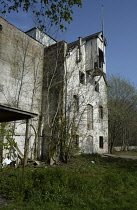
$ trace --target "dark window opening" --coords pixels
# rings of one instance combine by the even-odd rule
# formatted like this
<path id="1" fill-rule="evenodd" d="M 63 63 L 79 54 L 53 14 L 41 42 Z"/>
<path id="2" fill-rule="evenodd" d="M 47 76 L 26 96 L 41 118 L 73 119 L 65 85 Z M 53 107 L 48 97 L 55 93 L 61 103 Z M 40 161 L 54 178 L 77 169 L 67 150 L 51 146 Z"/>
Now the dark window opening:
<path id="1" fill-rule="evenodd" d="M 85 84 L 85 74 L 84 73 L 80 71 L 79 74 L 79 79 L 81 84 Z"/>
<path id="2" fill-rule="evenodd" d="M 104 59 L 104 55 L 103 51 L 99 48 L 99 68 L 103 68 Z"/>
<path id="3" fill-rule="evenodd" d="M 75 146 L 79 146 L 79 135 L 73 135 L 73 143 Z"/>
<path id="4" fill-rule="evenodd" d="M 93 78 L 90 72 L 91 71 L 86 71 L 86 84 L 90 83 L 91 85 L 93 81 Z"/>
<path id="5" fill-rule="evenodd" d="M 74 112 L 78 112 L 79 110 L 79 99 L 78 95 L 73 95 L 74 107 Z"/>
<path id="6" fill-rule="evenodd" d="M 103 137 L 101 135 L 99 138 L 99 146 L 102 150 L 103 148 Z"/>
<path id="7" fill-rule="evenodd" d="M 96 80 L 95 83 L 95 91 L 99 92 L 99 84 Z"/>
<path id="8" fill-rule="evenodd" d="M 76 135 L 75 142 L 76 146 L 79 146 L 79 135 Z"/>
<path id="9" fill-rule="evenodd" d="M 98 68 L 98 62 L 94 62 L 94 69 Z"/>
<path id="10" fill-rule="evenodd" d="M 0 30 L 2 30 L 2 25 L 0 23 Z"/>
<path id="11" fill-rule="evenodd" d="M 103 107 L 101 106 L 99 106 L 99 116 L 102 120 L 103 118 Z"/>

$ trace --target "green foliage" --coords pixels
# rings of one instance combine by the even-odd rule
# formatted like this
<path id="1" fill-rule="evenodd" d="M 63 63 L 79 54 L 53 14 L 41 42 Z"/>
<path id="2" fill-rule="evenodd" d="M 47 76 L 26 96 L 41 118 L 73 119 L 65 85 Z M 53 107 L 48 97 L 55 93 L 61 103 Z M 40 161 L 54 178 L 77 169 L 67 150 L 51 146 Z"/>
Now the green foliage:
<path id="1" fill-rule="evenodd" d="M 36 168 L 32 169 L 26 168 L 25 176 L 24 185 L 22 185 L 21 178 L 21 173 L 20 169 L 15 170 L 11 170 L 3 169 L 1 173 L 2 177 L 0 180 L 0 193 L 5 194 L 8 198 L 13 199 L 13 203 L 8 205 L 7 205 L 1 209 L 39 209 L 37 210 L 45 209 L 49 210 L 54 209 L 77 209 L 75 210 L 84 209 L 86 210 L 91 209 L 105 209 L 118 209 L 122 210 L 129 209 L 136 209 L 137 202 L 136 198 L 137 190 L 137 160 L 126 160 L 118 158 L 114 159 L 115 158 L 106 157 L 102 158 L 101 156 L 97 155 L 82 155 L 74 159 L 70 164 L 63 166 L 50 167 L 45 169 Z M 91 163 L 94 159 L 95 164 Z"/>
<path id="2" fill-rule="evenodd" d="M 5 122 L 1 123 L 0 124 L 0 133 L 1 137 L 6 139 L 7 141 L 8 142 L 3 142 L 1 139 L 0 144 L 0 146 L 2 146 L 5 148 L 3 149 L 8 149 L 12 146 L 16 146 L 17 144 L 15 142 L 13 137 L 14 133 L 13 127 L 11 123 Z"/>
<path id="3" fill-rule="evenodd" d="M 45 26 L 43 20 L 46 18 L 50 19 L 50 25 L 58 25 L 59 23 L 61 30 L 66 29 L 66 28 L 62 22 L 65 21 L 68 23 L 69 23 L 73 20 L 72 16 L 73 12 L 72 7 L 74 7 L 76 5 L 79 7 L 83 6 L 82 5 L 82 1 L 80 0 L 2 0 L 1 3 L 2 8 L 0 10 L 1 13 L 6 13 L 6 12 L 10 13 L 12 11 L 19 12 L 19 9 L 21 9 L 25 12 L 28 12 L 30 8 L 31 10 L 32 8 L 33 12 L 37 18 L 38 23 L 39 23 L 44 30 Z"/>

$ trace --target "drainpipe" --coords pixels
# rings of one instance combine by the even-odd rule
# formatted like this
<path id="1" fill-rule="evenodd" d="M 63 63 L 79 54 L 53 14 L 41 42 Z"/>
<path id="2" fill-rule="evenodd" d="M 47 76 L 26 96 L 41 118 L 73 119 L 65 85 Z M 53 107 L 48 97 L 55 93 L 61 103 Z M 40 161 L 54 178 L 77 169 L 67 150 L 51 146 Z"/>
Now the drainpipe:
<path id="1" fill-rule="evenodd" d="M 82 59 L 82 53 L 81 49 L 82 45 L 82 37 L 78 37 L 79 41 L 79 63 Z"/>

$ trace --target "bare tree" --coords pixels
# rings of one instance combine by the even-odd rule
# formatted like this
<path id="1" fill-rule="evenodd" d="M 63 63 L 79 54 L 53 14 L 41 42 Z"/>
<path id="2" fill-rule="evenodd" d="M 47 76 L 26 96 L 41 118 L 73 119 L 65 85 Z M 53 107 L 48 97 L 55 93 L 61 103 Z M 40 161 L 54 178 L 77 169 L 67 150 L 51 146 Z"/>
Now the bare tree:
<path id="1" fill-rule="evenodd" d="M 137 117 L 137 91 L 134 85 L 128 80 L 118 75 L 113 75 L 109 76 L 108 81 L 110 86 L 108 91 L 108 95 L 109 115 L 109 149 L 112 154 L 113 150 L 113 146 L 121 146 L 123 149 L 128 147 L 128 146 L 133 144 L 136 145 L 135 138 L 136 140 L 137 133 L 137 129 L 136 125 Z"/>

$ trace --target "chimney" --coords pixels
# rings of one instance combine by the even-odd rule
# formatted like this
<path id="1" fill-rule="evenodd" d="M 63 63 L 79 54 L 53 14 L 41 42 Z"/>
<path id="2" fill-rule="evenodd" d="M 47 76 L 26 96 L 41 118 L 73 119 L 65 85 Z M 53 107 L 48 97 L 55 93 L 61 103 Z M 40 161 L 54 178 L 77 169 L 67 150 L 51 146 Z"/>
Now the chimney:
<path id="1" fill-rule="evenodd" d="M 79 41 L 79 63 L 82 59 L 82 49 L 81 51 L 82 43 L 82 37 L 78 37 Z"/>

